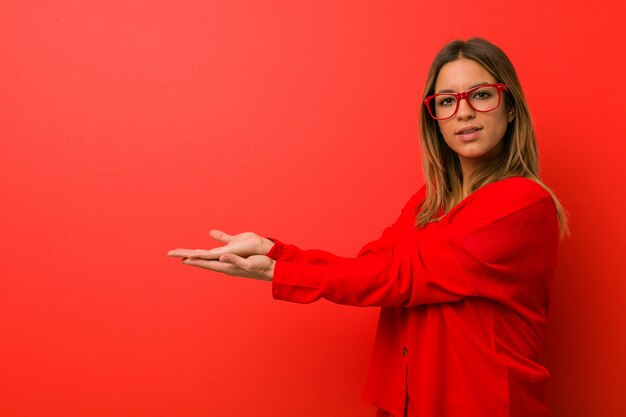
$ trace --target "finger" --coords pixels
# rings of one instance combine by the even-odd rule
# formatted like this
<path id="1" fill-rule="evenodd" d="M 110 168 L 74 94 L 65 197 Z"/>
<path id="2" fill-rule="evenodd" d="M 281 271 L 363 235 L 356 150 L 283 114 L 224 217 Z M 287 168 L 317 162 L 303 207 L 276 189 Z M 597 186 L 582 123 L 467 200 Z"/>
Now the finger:
<path id="1" fill-rule="evenodd" d="M 232 275 L 232 273 L 235 268 L 234 266 L 227 263 L 223 263 L 218 261 L 207 260 L 201 259 L 194 259 L 186 258 L 188 259 L 183 259 L 182 263 L 192 266 L 198 267 L 209 270 L 213 271 L 227 274 Z"/>
<path id="2" fill-rule="evenodd" d="M 247 270 L 248 265 L 248 261 L 244 258 L 243 258 L 231 253 L 227 253 L 229 254 L 224 255 L 219 258 L 220 262 L 224 263 L 231 264 L 240 269 Z"/>
<path id="3" fill-rule="evenodd" d="M 216 229 L 212 229 L 209 233 L 212 238 L 226 243 L 230 242 L 233 238 L 234 237 L 222 231 Z"/>
<path id="4" fill-rule="evenodd" d="M 167 255 L 173 257 L 187 257 L 196 250 L 188 249 L 176 249 L 168 251 Z"/>
<path id="5" fill-rule="evenodd" d="M 219 257 L 225 253 L 225 249 L 221 248 L 215 248 L 208 250 L 199 249 L 189 252 L 186 257 L 191 258 L 210 260 L 215 260 L 219 259 Z"/>
<path id="6" fill-rule="evenodd" d="M 226 254 L 219 259 L 224 263 L 231 263 L 234 267 L 232 272 L 227 272 L 228 274 L 236 276 L 244 277 L 261 280 L 270 281 L 272 280 L 272 276 L 267 276 L 266 273 L 268 266 L 261 266 L 260 263 L 263 262 L 260 258 L 270 259 L 263 256 L 254 256 L 250 258 L 243 258 L 233 254 Z"/>
<path id="7" fill-rule="evenodd" d="M 215 248 L 210 250 L 196 249 L 178 249 L 172 250 L 168 252 L 168 256 L 174 257 L 193 258 L 197 258 L 209 260 L 217 260 L 221 254 L 226 253 L 224 249 L 220 248 Z"/>

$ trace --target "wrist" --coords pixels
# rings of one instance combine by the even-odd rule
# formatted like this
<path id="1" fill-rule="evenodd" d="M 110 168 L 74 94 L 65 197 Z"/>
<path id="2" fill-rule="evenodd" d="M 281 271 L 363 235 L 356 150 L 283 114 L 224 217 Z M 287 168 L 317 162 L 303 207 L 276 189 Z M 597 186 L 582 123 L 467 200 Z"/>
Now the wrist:
<path id="1" fill-rule="evenodd" d="M 272 240 L 266 238 L 262 238 L 262 255 L 267 255 L 275 244 Z"/>
<path id="2" fill-rule="evenodd" d="M 273 279 L 276 261 L 272 260 L 271 259 L 271 263 L 265 273 L 265 279 L 268 281 L 272 281 Z"/>

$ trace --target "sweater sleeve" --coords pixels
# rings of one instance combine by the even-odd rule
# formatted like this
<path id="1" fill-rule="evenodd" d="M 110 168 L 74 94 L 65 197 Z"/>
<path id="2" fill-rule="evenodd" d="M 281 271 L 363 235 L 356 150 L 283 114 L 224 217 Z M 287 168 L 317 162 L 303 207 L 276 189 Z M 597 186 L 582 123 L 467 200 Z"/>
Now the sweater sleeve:
<path id="1" fill-rule="evenodd" d="M 274 242 L 274 244 L 266 256 L 278 261 L 278 260 L 297 263 L 316 264 L 337 264 L 349 260 L 350 258 L 339 256 L 329 252 L 322 250 L 313 249 L 309 250 L 304 250 L 294 245 L 285 243 L 280 240 L 273 237 L 266 237 Z"/>
<path id="2" fill-rule="evenodd" d="M 278 260 L 275 267 L 272 289 L 274 298 L 301 303 L 308 303 L 324 298 L 336 303 L 361 306 L 404 306 L 457 301 L 470 296 L 491 298 L 505 302 L 526 297 L 535 287 L 544 285 L 544 281 L 554 268 L 558 238 L 558 228 L 554 203 L 547 193 L 539 193 L 536 188 L 511 189 L 509 195 L 496 192 L 500 187 L 492 187 L 475 198 L 462 210 L 452 214 L 437 230 L 420 237 L 386 257 L 365 253 L 359 257 L 345 260 L 339 264 L 311 265 Z"/>
<path id="3" fill-rule="evenodd" d="M 295 263 L 325 265 L 335 265 L 345 263 L 350 263 L 354 258 L 339 256 L 323 250 L 316 249 L 304 250 L 294 245 L 285 243 L 273 237 L 266 237 L 275 243 L 266 255 L 274 260 Z M 425 188 L 422 187 L 419 191 L 412 196 L 402 209 L 398 218 L 392 225 L 385 228 L 379 238 L 364 245 L 359 251 L 356 256 L 358 258 L 373 255 L 383 258 L 387 258 L 391 256 L 394 241 L 403 220 L 409 219 L 413 217 L 413 210 L 424 196 Z"/>

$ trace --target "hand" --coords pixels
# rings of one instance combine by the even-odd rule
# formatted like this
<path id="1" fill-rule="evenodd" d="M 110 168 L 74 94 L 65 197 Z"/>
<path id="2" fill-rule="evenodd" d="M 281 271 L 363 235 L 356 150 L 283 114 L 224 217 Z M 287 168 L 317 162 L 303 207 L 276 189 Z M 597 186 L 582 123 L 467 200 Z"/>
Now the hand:
<path id="1" fill-rule="evenodd" d="M 186 258 L 200 258 L 208 260 L 217 260 L 223 255 L 228 253 L 237 255 L 246 258 L 252 255 L 266 255 L 274 244 L 271 240 L 264 238 L 252 232 L 246 232 L 233 236 L 229 235 L 224 232 L 213 229 L 208 234 L 214 239 L 227 244 L 226 245 L 208 250 L 196 249 L 197 250 L 185 249 L 176 249 L 168 252 L 168 256 L 176 256 Z"/>
<path id="2" fill-rule="evenodd" d="M 208 250 L 176 249 L 168 252 L 168 256 L 183 258 L 182 262 L 189 265 L 203 268 L 235 276 L 271 281 L 273 276 L 275 261 L 264 255 L 269 252 L 274 243 L 253 233 L 248 232 L 232 236 L 218 230 L 211 230 L 210 235 L 215 239 L 228 243 L 224 246 Z"/>
<path id="3" fill-rule="evenodd" d="M 267 281 L 271 281 L 273 277 L 274 271 L 275 261 L 267 256 L 261 255 L 253 255 L 247 258 L 243 258 L 233 254 L 229 254 L 221 257 L 219 261 L 211 260 L 207 260 L 199 257 L 189 258 L 183 258 L 182 263 L 234 276 L 244 277 Z"/>

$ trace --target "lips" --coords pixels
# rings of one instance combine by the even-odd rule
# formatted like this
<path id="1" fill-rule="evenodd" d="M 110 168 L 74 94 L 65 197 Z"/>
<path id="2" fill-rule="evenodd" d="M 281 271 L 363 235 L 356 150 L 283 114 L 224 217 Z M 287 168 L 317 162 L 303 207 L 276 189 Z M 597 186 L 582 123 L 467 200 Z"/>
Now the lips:
<path id="1" fill-rule="evenodd" d="M 480 137 L 482 128 L 478 128 L 474 126 L 469 126 L 458 130 L 455 134 L 458 139 L 463 142 L 472 141 Z"/>
<path id="2" fill-rule="evenodd" d="M 455 134 L 459 135 L 460 134 L 467 134 L 483 129 L 473 126 L 467 126 L 455 132 Z"/>

